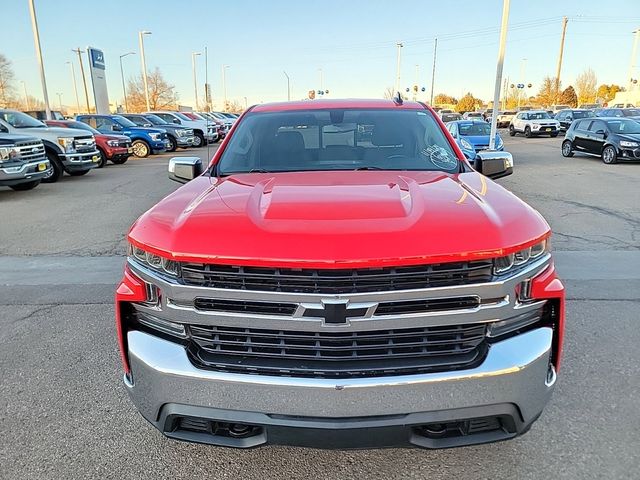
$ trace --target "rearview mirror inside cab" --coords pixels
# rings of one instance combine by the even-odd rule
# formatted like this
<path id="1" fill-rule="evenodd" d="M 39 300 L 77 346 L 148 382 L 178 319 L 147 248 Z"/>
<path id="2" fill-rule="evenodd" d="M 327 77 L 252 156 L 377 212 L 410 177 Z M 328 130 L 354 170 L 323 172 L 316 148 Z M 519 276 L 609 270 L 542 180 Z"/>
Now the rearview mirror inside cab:
<path id="1" fill-rule="evenodd" d="M 174 157 L 169 160 L 168 173 L 169 179 L 182 183 L 186 183 L 200 175 L 204 172 L 204 168 L 201 159 L 197 157 Z"/>
<path id="2" fill-rule="evenodd" d="M 475 169 L 480 173 L 490 178 L 495 179 L 510 175 L 513 173 L 513 158 L 511 154 L 507 152 L 498 152 L 484 151 L 477 154 L 475 165 Z"/>

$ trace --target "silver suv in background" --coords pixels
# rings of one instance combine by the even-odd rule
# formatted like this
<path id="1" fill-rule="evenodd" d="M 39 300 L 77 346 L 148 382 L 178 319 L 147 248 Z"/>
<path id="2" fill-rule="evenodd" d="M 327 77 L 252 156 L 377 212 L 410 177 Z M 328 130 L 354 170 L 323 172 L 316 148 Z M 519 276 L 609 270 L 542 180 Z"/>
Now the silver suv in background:
<path id="1" fill-rule="evenodd" d="M 101 158 L 96 146 L 95 138 L 90 132 L 76 129 L 53 127 L 49 127 L 42 122 L 24 113 L 13 110 L 0 110 L 0 132 L 15 134 L 23 134 L 33 136 L 42 141 L 45 149 L 45 154 L 51 165 L 42 181 L 48 183 L 57 182 L 65 172 L 73 176 L 80 176 L 85 174 L 90 170 L 99 166 Z"/>
<path id="2" fill-rule="evenodd" d="M 51 170 L 51 166 L 45 155 L 45 149 L 43 144 L 39 139 L 29 136 L 0 133 L 0 186 L 6 186 L 19 191 L 30 190 L 36 187 Z"/>

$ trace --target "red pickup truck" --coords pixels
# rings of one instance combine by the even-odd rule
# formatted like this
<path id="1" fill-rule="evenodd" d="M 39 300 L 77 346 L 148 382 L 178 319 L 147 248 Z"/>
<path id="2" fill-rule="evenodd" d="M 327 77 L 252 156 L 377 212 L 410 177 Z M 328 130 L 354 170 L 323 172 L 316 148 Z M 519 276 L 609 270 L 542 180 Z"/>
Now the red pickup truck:
<path id="1" fill-rule="evenodd" d="M 131 139 L 125 135 L 111 134 L 103 134 L 85 123 L 74 120 L 46 120 L 45 122 L 48 126 L 59 127 L 72 128 L 90 131 L 93 135 L 96 141 L 96 147 L 99 152 L 101 157 L 99 167 L 100 169 L 106 165 L 108 160 L 115 164 L 124 164 L 133 153 Z"/>
<path id="2" fill-rule="evenodd" d="M 170 159 L 169 177 L 185 184 L 140 217 L 128 232 L 129 251 L 123 279 L 116 292 L 116 324 L 126 387 L 140 414 L 170 438 L 245 449 L 268 443 L 334 448 L 408 446 L 443 448 L 509 439 L 527 431 L 550 399 L 560 366 L 564 324 L 564 288 L 556 273 L 549 247 L 550 228 L 539 213 L 492 180 L 512 173 L 514 159 L 506 152 L 481 152 L 473 169 L 432 109 L 424 104 L 397 100 L 326 100 L 258 105 L 244 113 L 207 167 L 195 157 Z"/>

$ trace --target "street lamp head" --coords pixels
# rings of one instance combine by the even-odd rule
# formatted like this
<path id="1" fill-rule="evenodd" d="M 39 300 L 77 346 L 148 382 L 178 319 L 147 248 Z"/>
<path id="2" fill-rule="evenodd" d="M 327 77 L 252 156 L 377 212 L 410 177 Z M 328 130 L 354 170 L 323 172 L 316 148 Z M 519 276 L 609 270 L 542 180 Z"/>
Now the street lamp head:
<path id="1" fill-rule="evenodd" d="M 125 57 L 129 55 L 133 55 L 137 52 L 128 52 L 119 56 L 121 58 Z"/>
<path id="2" fill-rule="evenodd" d="M 153 33 L 150 31 L 142 30 L 144 31 L 140 31 L 140 34 L 143 35 L 149 35 Z"/>
<path id="3" fill-rule="evenodd" d="M 193 57 L 194 56 L 199 56 L 203 54 L 200 52 L 192 52 Z"/>

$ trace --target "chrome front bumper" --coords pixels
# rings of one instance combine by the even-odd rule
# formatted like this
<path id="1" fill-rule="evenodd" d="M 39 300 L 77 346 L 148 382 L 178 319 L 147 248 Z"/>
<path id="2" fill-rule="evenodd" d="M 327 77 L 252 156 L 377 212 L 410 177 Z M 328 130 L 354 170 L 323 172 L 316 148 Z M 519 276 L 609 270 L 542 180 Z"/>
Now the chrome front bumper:
<path id="1" fill-rule="evenodd" d="M 548 375 L 553 333 L 550 328 L 544 327 L 492 344 L 482 365 L 468 370 L 404 376 L 344 379 L 298 378 L 237 374 L 198 369 L 193 366 L 182 346 L 139 331 L 129 331 L 128 340 L 131 377 L 125 377 L 125 385 L 134 403 L 147 420 L 163 431 L 166 410 L 178 407 L 203 411 L 211 410 L 210 418 L 223 415 L 233 421 L 242 422 L 249 418 L 260 424 L 278 423 L 278 418 L 296 418 L 304 424 L 304 418 L 337 422 L 378 417 L 384 417 L 386 423 L 406 427 L 412 416 L 426 415 L 439 421 L 453 421 L 461 409 L 473 409 L 477 416 L 488 415 L 498 405 L 512 405 L 519 424 L 526 427 L 538 417 L 551 396 L 556 374 Z"/>

